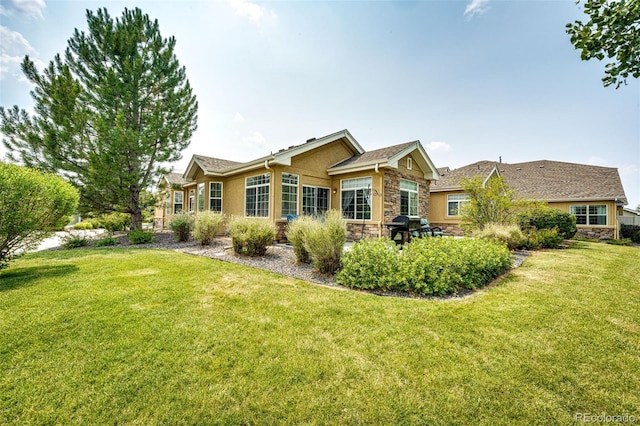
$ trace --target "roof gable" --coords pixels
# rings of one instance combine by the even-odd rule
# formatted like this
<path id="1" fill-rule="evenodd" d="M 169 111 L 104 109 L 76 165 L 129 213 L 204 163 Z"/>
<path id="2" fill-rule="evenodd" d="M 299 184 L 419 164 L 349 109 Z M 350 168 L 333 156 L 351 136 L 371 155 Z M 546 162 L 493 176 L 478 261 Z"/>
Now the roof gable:
<path id="1" fill-rule="evenodd" d="M 364 170 L 376 169 L 382 167 L 398 168 L 398 164 L 399 160 L 412 153 L 416 152 L 415 158 L 426 179 L 436 180 L 440 177 L 437 169 L 418 140 L 405 143 L 366 152 L 356 155 L 329 168 L 328 171 L 329 175 L 334 175 Z"/>

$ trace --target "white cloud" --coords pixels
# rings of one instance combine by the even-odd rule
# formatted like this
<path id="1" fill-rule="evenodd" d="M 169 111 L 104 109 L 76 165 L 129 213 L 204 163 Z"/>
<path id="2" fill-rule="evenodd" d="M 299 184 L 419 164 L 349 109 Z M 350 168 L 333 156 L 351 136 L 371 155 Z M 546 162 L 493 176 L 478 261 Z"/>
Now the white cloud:
<path id="1" fill-rule="evenodd" d="M 610 167 L 608 164 L 607 160 L 601 157 L 596 156 L 592 156 L 587 159 L 586 164 L 605 167 Z"/>
<path id="2" fill-rule="evenodd" d="M 451 145 L 446 142 L 439 141 L 435 141 L 427 144 L 427 148 L 429 151 L 436 152 L 447 152 L 451 151 Z"/>
<path id="3" fill-rule="evenodd" d="M 17 14 L 22 15 L 28 18 L 38 19 L 42 19 L 43 15 L 42 11 L 46 8 L 46 4 L 44 0 L 6 0 L 5 5 L 0 6 L 0 15 L 4 15 L 7 16 Z"/>
<path id="4" fill-rule="evenodd" d="M 26 81 L 21 70 L 21 64 L 25 55 L 33 54 L 37 56 L 37 52 L 25 38 L 18 32 L 12 30 L 4 26 L 0 26 L 0 39 L 2 42 L 0 45 L 0 81 L 11 75 L 21 81 Z M 31 58 L 39 69 L 43 69 L 45 64 L 37 58 L 33 57 Z"/>
<path id="5" fill-rule="evenodd" d="M 253 21 L 257 22 L 264 18 L 266 15 L 272 18 L 276 18 L 277 16 L 274 11 L 268 10 L 259 4 L 244 0 L 227 0 L 227 3 L 235 10 L 237 14 L 241 16 L 245 16 L 249 17 Z"/>
<path id="6" fill-rule="evenodd" d="M 472 0 L 466 7 L 464 14 L 468 19 L 472 19 L 476 15 L 481 15 L 485 13 L 489 9 L 488 6 L 489 0 Z"/>
<path id="7" fill-rule="evenodd" d="M 266 141 L 265 137 L 259 132 L 255 131 L 249 136 L 244 138 L 243 141 L 246 143 L 253 145 L 260 146 L 264 146 Z"/>
<path id="8" fill-rule="evenodd" d="M 234 121 L 237 122 L 242 122 L 244 121 L 244 117 L 238 112 L 237 111 L 234 117 Z"/>

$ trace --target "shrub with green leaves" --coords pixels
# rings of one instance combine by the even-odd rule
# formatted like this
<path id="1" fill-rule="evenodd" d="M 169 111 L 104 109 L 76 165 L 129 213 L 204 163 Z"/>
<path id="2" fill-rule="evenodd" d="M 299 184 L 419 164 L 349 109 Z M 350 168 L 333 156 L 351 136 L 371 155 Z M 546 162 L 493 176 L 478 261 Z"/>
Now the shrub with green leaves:
<path id="1" fill-rule="evenodd" d="M 171 220 L 169 224 L 169 228 L 173 231 L 176 237 L 178 242 L 184 242 L 188 241 L 192 230 L 194 221 L 193 216 L 186 213 L 181 213 L 174 216 Z"/>
<path id="2" fill-rule="evenodd" d="M 139 245 L 137 244 L 148 244 L 153 242 L 154 236 L 153 231 L 148 231 L 140 229 L 135 229 L 130 231 L 127 236 L 131 244 Z"/>
<path id="3" fill-rule="evenodd" d="M 518 215 L 518 222 L 524 233 L 531 230 L 557 229 L 559 235 L 564 239 L 572 238 L 577 232 L 576 220 L 575 216 L 569 213 L 550 207 L 543 203 L 535 203 Z"/>
<path id="4" fill-rule="evenodd" d="M 88 230 L 93 229 L 93 225 L 92 222 L 88 221 L 85 221 L 74 224 L 72 227 L 75 230 Z"/>
<path id="5" fill-rule="evenodd" d="M 522 247 L 524 243 L 525 238 L 519 226 L 514 224 L 506 225 L 503 224 L 489 223 L 482 230 L 478 230 L 473 233 L 474 237 L 482 239 L 486 239 L 506 244 L 509 249 L 512 250 Z"/>
<path id="6" fill-rule="evenodd" d="M 305 216 L 300 216 L 288 224 L 286 235 L 287 240 L 291 243 L 296 259 L 299 263 L 304 263 L 308 264 L 311 263 L 311 258 L 309 253 L 305 247 L 305 235 L 314 224 L 315 219 L 310 216 L 303 215 Z"/>
<path id="7" fill-rule="evenodd" d="M 229 232 L 232 239 L 232 245 L 235 253 L 243 255 L 254 256 L 261 256 L 265 255 L 269 246 L 272 245 L 275 239 L 275 227 L 270 221 L 262 219 L 247 218 L 241 217 L 234 217 L 229 226 Z"/>
<path id="8" fill-rule="evenodd" d="M 620 228 L 620 238 L 626 238 L 630 239 L 635 243 L 640 243 L 640 225 L 631 225 L 623 224 Z"/>
<path id="9" fill-rule="evenodd" d="M 363 240 L 353 245 L 351 251 L 345 253 L 342 260 L 343 268 L 336 276 L 336 282 L 353 288 L 391 290 L 405 290 L 423 295 L 442 295 L 455 293 L 461 289 L 475 289 L 486 285 L 511 267 L 512 261 L 510 252 L 504 244 L 480 239 L 427 238 L 411 240 L 401 251 L 388 247 L 389 241 L 372 242 Z M 372 269 L 373 273 L 368 273 L 367 269 Z"/>
<path id="10" fill-rule="evenodd" d="M 390 290 L 406 290 L 406 281 L 402 276 L 401 269 L 402 259 L 399 246 L 388 237 L 381 238 L 366 238 L 359 241 L 352 246 L 350 251 L 346 252 L 342 258 L 342 268 L 335 276 L 336 283 L 352 288 Z"/>
<path id="11" fill-rule="evenodd" d="M 333 274 L 340 268 L 342 255 L 346 238 L 346 225 L 343 219 L 341 212 L 337 210 L 329 210 L 323 214 L 319 220 L 315 220 L 307 229 L 304 236 L 304 246 L 310 257 L 313 265 L 315 269 L 322 273 L 329 274 Z"/>
<path id="12" fill-rule="evenodd" d="M 193 235 L 198 241 L 199 239 L 201 245 L 210 245 L 211 243 L 219 233 L 226 216 L 220 213 L 209 211 L 199 212 L 196 216 L 193 231 Z"/>
<path id="13" fill-rule="evenodd" d="M 100 226 L 110 232 L 125 231 L 130 227 L 131 219 L 131 215 L 124 213 L 115 212 L 108 214 L 99 216 L 97 220 Z"/>
<path id="14" fill-rule="evenodd" d="M 534 229 L 527 232 L 524 244 L 524 248 L 535 250 L 535 249 L 548 248 L 553 249 L 558 248 L 564 239 L 560 232 L 555 228 L 551 229 L 539 229 L 541 230 Z"/>
<path id="15" fill-rule="evenodd" d="M 118 245 L 119 244 L 119 240 L 111 235 L 107 235 L 107 236 L 95 241 L 94 246 L 97 247 L 101 247 Z"/>
<path id="16" fill-rule="evenodd" d="M 60 238 L 61 244 L 65 249 L 71 249 L 83 247 L 88 246 L 91 240 L 91 238 L 85 233 L 81 231 L 79 232 L 69 231 Z"/>
<path id="17" fill-rule="evenodd" d="M 8 263 L 21 253 L 37 246 L 39 242 L 67 224 L 71 215 L 75 212 L 79 199 L 78 191 L 60 177 L 13 164 L 0 162 L 0 270 L 8 267 Z"/>

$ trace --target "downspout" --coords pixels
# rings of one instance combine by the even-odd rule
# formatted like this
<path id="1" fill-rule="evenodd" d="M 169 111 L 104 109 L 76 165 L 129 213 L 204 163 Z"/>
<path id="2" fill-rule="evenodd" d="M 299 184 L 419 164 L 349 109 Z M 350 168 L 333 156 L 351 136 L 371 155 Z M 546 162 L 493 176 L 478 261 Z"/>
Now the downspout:
<path id="1" fill-rule="evenodd" d="M 269 195 L 269 216 L 272 218 L 274 225 L 275 223 L 275 179 L 271 180 L 270 178 L 270 182 L 269 184 L 270 188 Z M 268 170 L 272 170 L 269 166 L 269 160 L 267 159 L 264 163 L 264 167 Z"/>

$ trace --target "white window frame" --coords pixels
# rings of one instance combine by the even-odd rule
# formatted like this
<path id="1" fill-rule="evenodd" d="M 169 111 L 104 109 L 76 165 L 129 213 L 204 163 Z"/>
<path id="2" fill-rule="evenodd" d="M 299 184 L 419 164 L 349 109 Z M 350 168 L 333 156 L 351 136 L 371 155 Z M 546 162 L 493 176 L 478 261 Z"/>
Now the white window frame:
<path id="1" fill-rule="evenodd" d="M 263 217 L 268 218 L 270 210 L 270 199 L 271 175 L 270 173 L 266 173 L 245 178 L 245 216 L 250 217 Z M 252 209 L 249 208 L 249 197 L 256 197 Z M 250 191 L 255 189 L 255 195 L 250 195 Z M 259 182 L 254 184 L 252 180 Z M 266 212 L 266 215 L 261 213 Z"/>
<path id="2" fill-rule="evenodd" d="M 417 182 L 401 179 L 400 182 L 400 214 L 402 215 L 417 216 L 419 213 L 419 185 Z M 402 195 L 403 191 L 407 193 L 407 207 L 408 211 L 403 213 L 402 206 Z M 415 189 L 412 188 L 410 189 L 406 187 L 410 185 L 411 186 L 415 185 Z M 405 187 L 403 189 L 403 182 Z"/>
<path id="3" fill-rule="evenodd" d="M 182 213 L 182 212 L 184 208 L 184 193 L 181 191 L 174 191 L 173 194 L 173 210 L 174 214 Z M 180 202 L 178 202 L 177 196 L 180 196 Z M 177 207 L 179 204 L 180 208 L 178 209 Z"/>
<path id="4" fill-rule="evenodd" d="M 209 210 L 212 211 L 222 212 L 223 198 L 223 183 L 221 182 L 209 182 Z M 216 210 L 212 209 L 212 202 L 216 200 L 219 200 L 220 205 L 220 209 Z M 220 196 L 214 196 L 214 195 L 217 191 L 213 190 L 214 185 L 219 185 L 219 190 Z"/>
<path id="5" fill-rule="evenodd" d="M 331 189 L 327 187 L 316 186 L 308 185 L 303 185 L 302 196 L 302 213 L 307 214 L 313 216 L 317 216 L 331 209 Z M 318 190 L 326 191 L 327 197 L 327 205 L 325 210 L 318 210 Z M 305 205 L 305 189 L 314 189 L 313 200 L 313 206 Z M 305 207 L 309 207 L 306 210 Z M 308 211 L 311 210 L 311 212 Z"/>
<path id="6" fill-rule="evenodd" d="M 203 183 L 198 183 L 197 188 L 197 204 L 198 212 L 201 212 L 205 210 L 205 184 Z"/>
<path id="7" fill-rule="evenodd" d="M 298 201 L 299 175 L 288 173 L 281 173 L 281 217 L 285 218 L 291 215 L 298 215 Z M 294 200 L 285 200 L 285 187 L 289 189 L 294 191 L 293 194 L 290 193 L 286 195 L 293 195 Z M 292 203 L 294 207 L 295 205 L 294 210 L 285 209 L 285 205 L 291 207 Z M 291 180 L 295 180 L 295 183 L 285 182 L 285 178 L 289 178 Z M 287 211 L 285 214 L 285 210 Z"/>
<path id="8" fill-rule="evenodd" d="M 168 190 L 166 193 L 165 202 L 165 215 L 167 216 L 171 215 L 171 207 L 172 191 Z"/>
<path id="9" fill-rule="evenodd" d="M 469 202 L 469 194 L 448 194 L 447 197 L 447 217 L 459 217 L 461 209 L 463 205 Z M 456 206 L 455 210 L 455 214 L 451 214 L 450 204 L 455 204 Z"/>
<path id="10" fill-rule="evenodd" d="M 189 191 L 188 210 L 191 214 L 192 213 L 195 211 L 195 189 L 190 189 Z"/>
<path id="11" fill-rule="evenodd" d="M 576 217 L 576 226 L 608 226 L 608 206 L 605 204 L 583 204 L 581 205 L 570 205 L 570 213 Z M 593 217 L 596 222 L 598 217 L 604 217 L 604 224 L 596 223 L 591 223 Z M 604 207 L 604 214 L 597 214 L 597 207 Z M 578 218 L 579 216 L 584 218 L 585 223 L 579 223 Z M 577 210 L 580 209 L 584 209 L 584 213 L 578 213 Z M 592 213 L 592 207 L 596 211 Z"/>
<path id="12" fill-rule="evenodd" d="M 344 217 L 351 220 L 371 220 L 372 216 L 372 200 L 371 194 L 372 176 L 364 177 L 341 180 L 341 202 L 340 200 L 341 211 Z M 353 217 L 348 217 L 348 213 L 344 209 L 345 193 L 352 192 L 354 194 L 349 196 L 350 200 L 349 204 L 353 203 L 354 208 Z"/>

